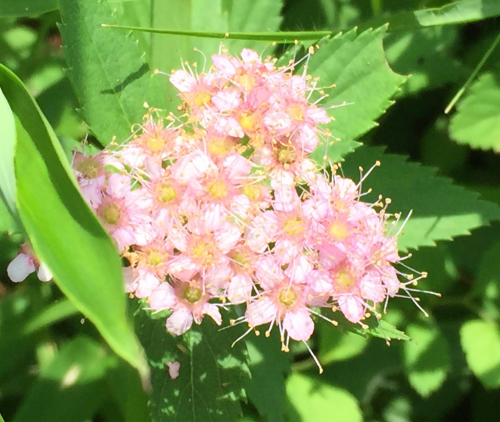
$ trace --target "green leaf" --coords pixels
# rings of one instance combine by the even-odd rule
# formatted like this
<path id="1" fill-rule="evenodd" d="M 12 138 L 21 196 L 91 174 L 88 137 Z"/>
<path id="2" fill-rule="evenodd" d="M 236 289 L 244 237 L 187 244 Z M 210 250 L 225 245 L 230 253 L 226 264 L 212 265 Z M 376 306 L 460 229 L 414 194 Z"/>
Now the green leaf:
<path id="1" fill-rule="evenodd" d="M 358 355 L 364 350 L 368 343 L 367 338 L 350 332 L 344 332 L 343 330 L 333 327 L 329 324 L 319 322 L 317 326 L 319 333 L 319 344 L 318 357 L 323 366 L 332 362 L 346 360 Z"/>
<path id="2" fill-rule="evenodd" d="M 285 376 L 290 370 L 290 356 L 280 350 L 280 344 L 278 332 L 274 330 L 270 337 L 249 335 L 245 340 L 249 355 L 250 363 L 251 379 L 246 379 L 244 385 L 249 399 L 256 408 L 261 416 L 265 417 L 268 421 L 278 422 L 283 421 L 285 390 L 284 386 Z"/>
<path id="3" fill-rule="evenodd" d="M 435 169 L 422 166 L 416 163 L 406 162 L 406 157 L 397 155 L 383 153 L 383 147 L 363 147 L 348 156 L 342 168 L 345 175 L 355 180 L 359 180 L 359 165 L 367 171 L 378 159 L 382 164 L 372 172 L 363 184 L 363 192 L 372 187 L 373 192 L 363 197 L 365 202 L 375 202 L 379 194 L 391 199 L 389 212 L 394 213 L 401 212 L 403 221 L 409 212 L 413 210 L 411 217 L 405 225 L 403 234 L 399 235 L 398 244 L 400 251 L 425 246 L 434 246 L 437 240 L 450 240 L 454 237 L 469 234 L 472 229 L 488 224 L 492 220 L 500 220 L 500 208 L 495 204 L 478 199 L 478 195 L 452 183 L 450 179 L 436 176 Z"/>
<path id="4" fill-rule="evenodd" d="M 104 397 L 102 393 L 102 380 L 108 368 L 113 361 L 113 357 L 107 356 L 102 346 L 89 338 L 79 337 L 64 346 L 47 366 L 43 368 L 38 379 L 27 394 L 18 412 L 14 418 L 14 422 L 62 422 L 66 421 L 83 422 L 90 420 L 101 404 Z"/>
<path id="5" fill-rule="evenodd" d="M 129 365 L 121 360 L 118 364 L 108 371 L 106 379 L 108 385 L 112 396 L 121 409 L 121 418 L 115 420 L 122 422 L 151 422 L 148 406 L 149 397 L 144 390 L 137 372 Z"/>
<path id="6" fill-rule="evenodd" d="M 14 162 L 14 155 L 16 132 L 15 121 L 14 116 L 7 100 L 3 94 L 1 87 L 5 85 L 9 81 L 4 77 L 4 73 L 0 73 L 0 127 L 2 127 L 2 131 L 0 135 L 0 198 L 5 204 L 12 216 L 17 214 L 15 203 L 16 192 Z"/>
<path id="7" fill-rule="evenodd" d="M 81 195 L 61 147 L 50 126 L 34 101 L 18 78 L 0 64 L 0 86 L 9 102 L 18 122 L 15 161 L 17 184 L 16 204 L 24 227 L 38 258 L 48 265 L 58 286 L 80 311 L 92 321 L 115 352 L 141 371 L 144 376 L 147 370 L 140 351 L 140 346 L 125 315 L 126 306 L 120 261 L 115 246 Z"/>
<path id="8" fill-rule="evenodd" d="M 352 331 L 365 336 L 369 335 L 370 336 L 380 338 L 386 340 L 386 342 L 393 340 L 408 341 L 412 339 L 404 332 L 399 330 L 393 325 L 383 320 L 381 320 L 376 323 L 376 325 L 372 322 L 368 321 L 371 326 L 367 329 L 363 329 L 353 326 Z"/>
<path id="9" fill-rule="evenodd" d="M 393 33 L 386 36 L 384 42 L 387 58 L 391 66 L 396 72 L 404 74 L 412 74 L 403 88 L 404 94 L 413 94 L 424 89 L 438 88 L 448 83 L 457 81 L 461 76 L 465 74 L 463 65 L 453 57 L 455 45 L 458 37 L 458 27 L 431 27 L 413 31 Z"/>
<path id="10" fill-rule="evenodd" d="M 415 322 L 411 323 L 407 328 L 408 335 L 415 341 L 403 343 L 403 359 L 407 375 L 410 383 L 415 390 L 423 397 L 427 397 L 441 386 L 445 380 L 450 367 L 450 358 L 446 341 L 438 326 L 427 318 L 425 321 Z"/>
<path id="11" fill-rule="evenodd" d="M 487 316 L 492 319 L 496 320 L 500 318 L 500 311 L 499 307 L 500 303 L 500 242 L 496 242 L 484 251 L 479 265 L 477 274 L 472 289 L 472 295 L 481 300 L 482 304 L 482 315 Z"/>
<path id="12" fill-rule="evenodd" d="M 461 144 L 467 144 L 471 147 L 485 150 L 492 149 L 497 152 L 500 152 L 500 71 L 483 74 L 472 86 L 463 101 L 459 104 L 458 111 L 452 119 L 450 126 L 450 133 L 452 138 Z"/>
<path id="13" fill-rule="evenodd" d="M 478 320 L 469 320 L 463 324 L 460 330 L 461 344 L 466 356 L 467 363 L 473 372 L 486 388 L 492 388 L 500 386 L 500 330 L 497 324 L 488 321 Z"/>
<path id="14" fill-rule="evenodd" d="M 0 17 L 20 17 L 31 16 L 40 14 L 55 10 L 57 10 L 58 6 L 57 0 L 2 0 L 2 7 L 0 10 Z"/>
<path id="15" fill-rule="evenodd" d="M 245 378 L 249 377 L 249 370 L 246 361 L 244 342 L 239 342 L 232 348 L 231 343 L 239 336 L 240 330 L 233 328 L 221 331 L 207 315 L 201 326 L 194 324 L 188 332 L 182 336 L 173 336 L 166 331 L 164 315 L 154 315 L 139 308 L 135 316 L 136 329 L 145 349 L 151 369 L 151 382 L 152 386 L 151 401 L 152 419 L 157 422 L 166 421 L 199 421 L 222 422 L 236 420 L 241 414 L 240 399 L 245 399 L 243 384 Z M 180 362 L 179 376 L 172 380 L 169 375 L 168 362 Z"/>
<path id="16" fill-rule="evenodd" d="M 349 32 L 330 39 L 324 39 L 319 44 L 319 49 L 309 58 L 307 70 L 310 75 L 320 78 L 317 86 L 325 87 L 334 86 L 324 92 L 329 96 L 321 102 L 321 107 L 332 108 L 329 114 L 333 119 L 328 127 L 334 138 L 322 142 L 311 156 L 319 163 L 323 163 L 324 157 L 333 162 L 338 162 L 348 153 L 358 147 L 360 143 L 354 141 L 376 125 L 375 120 L 393 103 L 390 99 L 404 82 L 407 78 L 394 73 L 389 67 L 385 58 L 382 42 L 387 28 L 383 27 L 375 30 L 368 30 L 357 36 L 355 29 Z"/>
<path id="17" fill-rule="evenodd" d="M 460 24 L 481 20 L 500 15 L 500 3 L 496 0 L 463 0 L 450 3 L 438 8 L 433 8 L 393 14 L 386 17 L 378 17 L 367 22 L 359 27 L 364 28 L 376 27 L 388 23 L 389 25 L 389 31 L 405 31 L 427 27 L 436 26 Z"/>
<path id="18" fill-rule="evenodd" d="M 100 142 L 105 146 L 114 139 L 122 143 L 130 137 L 132 124 L 141 124 L 146 111 L 144 103 L 156 108 L 165 109 L 166 105 L 158 80 L 152 74 L 133 37 L 123 31 L 111 31 L 100 26 L 105 22 L 115 22 L 116 18 L 107 2 L 94 0 L 60 0 L 60 8 L 62 23 L 60 30 L 65 48 L 65 57 L 69 66 L 68 75 L 83 109 L 83 116 Z"/>
<path id="19" fill-rule="evenodd" d="M 28 322 L 24 328 L 23 334 L 28 335 L 36 331 L 72 316 L 78 314 L 78 311 L 72 302 L 66 299 L 63 299 L 52 304 L 43 310 Z"/>
<path id="20" fill-rule="evenodd" d="M 345 390 L 338 388 L 315 379 L 298 373 L 293 373 L 288 379 L 286 385 L 286 389 L 291 408 L 289 411 L 289 420 L 292 422 L 298 421 L 305 422 L 361 422 L 363 418 L 361 410 L 355 398 Z"/>

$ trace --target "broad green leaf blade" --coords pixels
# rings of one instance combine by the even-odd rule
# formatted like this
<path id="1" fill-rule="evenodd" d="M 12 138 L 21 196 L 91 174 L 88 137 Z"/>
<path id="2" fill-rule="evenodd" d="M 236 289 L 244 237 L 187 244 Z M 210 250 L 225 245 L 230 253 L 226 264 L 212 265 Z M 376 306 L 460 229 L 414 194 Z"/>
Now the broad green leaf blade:
<path id="1" fill-rule="evenodd" d="M 15 75 L 0 65 L 2 88 L 19 123 L 15 155 L 15 166 L 17 182 L 17 194 L 16 201 L 21 220 L 37 255 L 50 268 L 59 287 L 81 312 L 92 321 L 115 352 L 141 371 L 143 376 L 147 371 L 137 339 L 125 316 L 126 306 L 120 261 L 114 244 L 82 197 L 57 139 L 35 102 Z"/>
<path id="2" fill-rule="evenodd" d="M 441 386 L 445 380 L 450 366 L 450 358 L 447 344 L 442 332 L 436 324 L 428 320 L 411 323 L 407 328 L 407 332 L 414 342 L 406 342 L 403 346 L 403 359 L 407 376 L 412 387 L 423 397 L 427 397 Z"/>
<path id="3" fill-rule="evenodd" d="M 43 368 L 38 379 L 28 393 L 14 419 L 15 422 L 30 422 L 35 421 L 46 422 L 62 422 L 66 421 L 83 422 L 90 420 L 101 404 L 104 397 L 101 393 L 103 388 L 102 380 L 108 368 L 113 361 L 113 357 L 107 356 L 102 346 L 89 338 L 79 337 L 64 346 L 47 366 Z"/>
<path id="4" fill-rule="evenodd" d="M 362 29 L 376 27 L 388 23 L 390 32 L 397 31 L 405 31 L 434 26 L 461 24 L 481 20 L 500 15 L 500 3 L 496 0 L 460 0 L 445 5 L 439 8 L 432 8 L 394 14 L 386 17 L 378 17 L 365 23 L 360 26 Z"/>
<path id="5" fill-rule="evenodd" d="M 363 418 L 361 410 L 355 398 L 345 390 L 333 386 L 325 383 L 318 379 L 313 378 L 297 373 L 293 373 L 288 379 L 286 385 L 286 389 L 291 409 L 289 412 L 289 420 L 305 422 L 362 422 Z M 290 418 L 293 414 L 297 415 L 294 419 Z"/>
<path id="6" fill-rule="evenodd" d="M 0 136 L 0 198 L 5 204 L 11 215 L 17 214 L 15 203 L 16 190 L 14 164 L 14 156 L 16 132 L 15 119 L 8 102 L 2 92 L 1 87 L 8 83 L 8 80 L 3 73 L 0 73 L 0 126 L 2 129 Z"/>
<path id="7" fill-rule="evenodd" d="M 486 388 L 494 388 L 500 386 L 500 329 L 496 323 L 479 320 L 469 320 L 462 325 L 460 332 L 461 344 L 466 356 L 467 363 L 473 372 Z"/>
<path id="8" fill-rule="evenodd" d="M 363 197 L 365 202 L 375 202 L 379 194 L 392 200 L 388 212 L 395 213 L 402 212 L 402 221 L 412 209 L 413 212 L 398 240 L 398 247 L 402 250 L 424 246 L 434 246 L 437 240 L 451 240 L 453 237 L 470 234 L 470 230 L 487 224 L 491 221 L 500 219 L 500 208 L 495 204 L 478 199 L 478 195 L 452 183 L 450 179 L 435 175 L 435 169 L 406 161 L 406 157 L 397 155 L 383 153 L 383 147 L 363 147 L 348 156 L 342 167 L 345 175 L 356 181 L 359 181 L 359 165 L 367 171 L 378 159 L 382 164 L 372 172 L 363 184 L 363 192 L 372 187 L 373 192 Z"/>
<path id="9" fill-rule="evenodd" d="M 459 105 L 457 112 L 451 121 L 450 128 L 450 133 L 452 138 L 461 144 L 467 144 L 473 148 L 485 149 L 492 149 L 497 152 L 500 152 L 500 71 L 483 74 L 472 86 L 469 92 Z"/>
<path id="10" fill-rule="evenodd" d="M 270 337 L 249 335 L 245 340 L 249 354 L 251 378 L 244 381 L 245 389 L 249 399 L 263 417 L 270 421 L 277 422 L 283 421 L 285 391 L 284 384 L 286 375 L 290 370 L 290 355 L 281 351 L 279 337 L 276 329 Z"/>
<path id="11" fill-rule="evenodd" d="M 245 346 L 241 340 L 234 347 L 230 346 L 241 333 L 237 328 L 222 330 L 207 316 L 200 326 L 194 324 L 188 332 L 182 336 L 173 336 L 166 331 L 165 316 L 155 315 L 139 308 L 135 316 L 136 330 L 146 351 L 151 370 L 151 382 L 152 386 L 151 401 L 152 419 L 157 422 L 168 421 L 188 422 L 200 421 L 221 422 L 237 420 L 241 416 L 240 399 L 245 399 L 244 380 L 249 374 L 245 353 Z M 168 364 L 169 363 L 180 362 L 179 376 L 171 380 Z"/>
<path id="12" fill-rule="evenodd" d="M 2 0 L 2 4 L 0 8 L 0 18 L 5 17 L 20 17 L 31 16 L 40 14 L 55 10 L 57 10 L 58 6 L 57 0 Z"/>
<path id="13" fill-rule="evenodd" d="M 166 105 L 157 77 L 152 75 L 144 58 L 144 52 L 139 51 L 136 40 L 124 31 L 111 31 L 100 26 L 105 22 L 115 22 L 116 18 L 107 2 L 94 0 L 60 0 L 60 8 L 62 23 L 60 30 L 65 47 L 65 57 L 69 66 L 68 75 L 77 96 L 82 106 L 83 114 L 92 131 L 104 146 L 112 141 L 123 142 L 130 137 L 132 125 L 142 123 L 143 117 L 147 110 L 144 106 L 145 102 L 151 107 L 165 109 Z"/>
<path id="14" fill-rule="evenodd" d="M 355 29 L 349 32 L 330 39 L 324 39 L 319 44 L 319 49 L 309 58 L 307 72 L 314 77 L 319 77 L 318 87 L 325 87 L 324 92 L 329 96 L 320 103 L 322 107 L 331 108 L 329 115 L 334 119 L 328 126 L 335 140 L 330 139 L 323 141 L 313 153 L 312 157 L 319 163 L 323 163 L 324 158 L 333 162 L 338 162 L 345 155 L 361 145 L 354 141 L 376 125 L 375 120 L 393 103 L 390 99 L 404 82 L 406 78 L 393 72 L 389 67 L 385 58 L 382 42 L 386 31 L 385 26 L 374 30 L 368 30 L 357 36 Z M 325 89 L 330 86 L 334 88 Z"/>

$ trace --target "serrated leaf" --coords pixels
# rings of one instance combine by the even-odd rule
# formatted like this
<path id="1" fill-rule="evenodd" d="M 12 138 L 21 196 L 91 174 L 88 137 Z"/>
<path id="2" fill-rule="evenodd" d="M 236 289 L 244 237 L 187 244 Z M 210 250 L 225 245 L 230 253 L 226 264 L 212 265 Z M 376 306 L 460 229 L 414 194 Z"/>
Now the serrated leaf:
<path id="1" fill-rule="evenodd" d="M 16 146 L 14 160 L 17 186 L 16 205 L 25 230 L 28 235 L 37 257 L 49 267 L 58 286 L 80 311 L 92 321 L 115 352 L 145 374 L 146 368 L 137 339 L 125 315 L 126 306 L 120 261 L 114 244 L 81 195 L 60 145 L 51 127 L 22 83 L 12 72 L 0 65 L 0 87 L 8 100 L 16 119 Z"/>
<path id="2" fill-rule="evenodd" d="M 239 400 L 245 399 L 244 380 L 249 374 L 244 343 L 239 341 L 233 348 L 231 343 L 237 338 L 239 330 L 221 330 L 207 316 L 200 326 L 195 324 L 184 336 L 173 336 L 166 331 L 165 318 L 158 315 L 153 320 L 150 313 L 140 309 L 135 314 L 136 328 L 147 355 L 151 370 L 151 410 L 152 418 L 155 422 L 170 421 L 186 422 L 193 421 L 222 422 L 236 420 L 242 413 Z M 169 375 L 168 362 L 180 362 L 179 376 L 172 380 Z"/>
<path id="3" fill-rule="evenodd" d="M 107 1 L 89 0 L 60 0 L 60 9 L 62 21 L 60 29 L 63 40 L 66 60 L 69 66 L 68 75 L 82 107 L 83 115 L 92 131 L 103 145 L 110 143 L 115 137 L 118 142 L 122 142 L 130 138 L 132 125 L 141 123 L 145 112 L 144 103 L 156 108 L 165 109 L 166 105 L 158 79 L 152 75 L 144 58 L 144 53 L 140 51 L 133 36 L 123 31 L 112 31 L 101 26 L 102 23 L 116 23 L 117 19 Z"/>
<path id="4" fill-rule="evenodd" d="M 47 422 L 65 421 L 84 422 L 89 420 L 98 409 L 104 397 L 101 393 L 103 385 L 101 381 L 114 358 L 107 356 L 102 346 L 89 338 L 79 337 L 65 345 L 42 371 L 38 379 L 28 393 L 15 417 L 13 422 L 30 422 L 34 421 Z"/>
<path id="5" fill-rule="evenodd" d="M 285 376 L 290 370 L 290 359 L 289 355 L 281 351 L 278 333 L 275 329 L 270 337 L 249 335 L 245 340 L 249 355 L 251 378 L 245 381 L 245 389 L 249 399 L 256 408 L 261 416 L 265 417 L 268 421 L 278 422 L 283 421 L 285 390 L 284 386 Z"/>
<path id="6" fill-rule="evenodd" d="M 320 103 L 322 107 L 331 108 L 329 115 L 335 119 L 327 126 L 336 140 L 328 139 L 320 144 L 312 156 L 318 163 L 322 163 L 325 156 L 333 162 L 338 162 L 348 153 L 362 144 L 354 141 L 376 125 L 375 120 L 392 104 L 390 100 L 407 78 L 394 73 L 389 67 L 385 58 L 382 42 L 386 31 L 386 27 L 382 27 L 375 30 L 367 30 L 356 37 L 356 30 L 352 30 L 345 34 L 338 35 L 333 38 L 322 40 L 319 44 L 319 48 L 308 60 L 308 73 L 314 77 L 319 77 L 318 86 L 325 87 L 324 91 L 329 96 Z M 326 89 L 329 85 L 334 87 L 330 89 Z"/>
<path id="7" fill-rule="evenodd" d="M 398 247 L 402 250 L 424 246 L 434 246 L 437 240 L 449 240 L 457 236 L 470 234 L 470 230 L 487 224 L 491 221 L 500 219 L 500 208 L 495 204 L 478 199 L 478 195 L 452 183 L 450 179 L 435 175 L 435 169 L 406 161 L 406 157 L 397 155 L 383 153 L 383 148 L 364 146 L 348 156 L 342 168 L 345 175 L 355 180 L 359 180 L 359 165 L 367 171 L 378 159 L 382 165 L 373 171 L 363 184 L 363 192 L 372 187 L 373 192 L 363 197 L 365 202 L 375 202 L 379 194 L 391 199 L 389 213 L 401 212 L 404 218 L 412 209 L 413 212 L 398 240 Z"/>
<path id="8" fill-rule="evenodd" d="M 408 378 L 411 385 L 421 396 L 426 397 L 439 388 L 445 380 L 450 366 L 450 358 L 446 341 L 438 326 L 429 319 L 423 321 L 411 323 L 407 328 L 408 335 L 415 341 L 403 343 L 403 360 Z"/>
<path id="9" fill-rule="evenodd" d="M 460 335 L 462 348 L 465 353 L 467 362 L 470 368 L 486 388 L 492 388 L 500 386 L 500 330 L 497 324 L 493 322 L 485 321 L 476 319 L 465 322 L 460 329 Z"/>
<path id="10" fill-rule="evenodd" d="M 498 152 L 500 151 L 500 71 L 495 72 L 490 72 L 482 75 L 477 82 L 472 85 L 469 92 L 464 99 L 459 105 L 457 112 L 451 121 L 450 128 L 450 134 L 453 139 L 462 144 L 467 144 L 473 148 L 484 149 L 482 150 L 491 149 Z"/>
<path id="11" fill-rule="evenodd" d="M 2 6 L 0 9 L 0 17 L 20 17 L 31 16 L 40 14 L 55 10 L 57 10 L 58 6 L 57 0 L 2 0 Z"/>
<path id="12" fill-rule="evenodd" d="M 371 326 L 367 329 L 356 328 L 358 327 L 354 326 L 353 331 L 365 336 L 369 335 L 370 336 L 379 338 L 383 339 L 387 341 L 394 340 L 408 341 L 412 339 L 404 332 L 399 330 L 393 325 L 383 320 L 379 320 L 376 325 L 369 321 Z"/>
<path id="13" fill-rule="evenodd" d="M 355 398 L 347 391 L 312 378 L 298 373 L 293 373 L 288 379 L 286 385 L 286 389 L 290 405 L 289 418 L 290 421 L 312 422 L 361 422 L 363 418 L 361 410 Z"/>

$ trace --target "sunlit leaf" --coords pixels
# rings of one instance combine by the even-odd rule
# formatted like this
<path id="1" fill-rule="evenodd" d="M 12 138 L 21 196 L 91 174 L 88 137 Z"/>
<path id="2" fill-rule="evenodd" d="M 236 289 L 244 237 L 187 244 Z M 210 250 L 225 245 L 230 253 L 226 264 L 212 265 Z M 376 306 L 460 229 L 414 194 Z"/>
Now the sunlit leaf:
<path id="1" fill-rule="evenodd" d="M 426 397 L 439 388 L 445 380 L 450 366 L 450 359 L 447 344 L 440 329 L 431 320 L 427 319 L 428 320 L 413 322 L 407 328 L 408 335 L 415 341 L 403 343 L 403 356 L 406 372 L 410 383 L 417 392 L 424 397 Z"/>
<path id="2" fill-rule="evenodd" d="M 486 149 L 492 149 L 497 152 L 500 151 L 500 71 L 487 73 L 481 76 L 477 82 L 473 84 L 468 93 L 459 105 L 458 110 L 451 122 L 450 127 L 450 131 L 451 137 L 459 143 L 463 144 L 467 144 L 473 148 Z"/>
<path id="3" fill-rule="evenodd" d="M 485 387 L 490 388 L 498 387 L 500 384 L 500 330 L 497 323 L 475 319 L 467 321 L 462 325 L 460 332 L 461 344 L 466 356 L 467 362 L 470 368 Z"/>
<path id="4" fill-rule="evenodd" d="M 388 34 L 384 40 L 387 58 L 391 66 L 396 72 L 404 74 L 412 74 L 401 90 L 406 94 L 412 94 L 424 89 L 436 88 L 458 80 L 465 73 L 463 65 L 453 57 L 453 51 L 459 35 L 457 27 L 442 27 L 438 26 L 414 31 L 392 33 Z"/>
<path id="5" fill-rule="evenodd" d="M 323 382 L 319 379 L 313 378 L 297 373 L 293 373 L 287 380 L 286 389 L 291 409 L 289 412 L 289 417 L 291 421 L 311 422 L 343 422 L 347 421 L 356 422 L 361 422 L 363 418 L 361 410 L 355 398 L 345 390 L 328 384 Z"/>

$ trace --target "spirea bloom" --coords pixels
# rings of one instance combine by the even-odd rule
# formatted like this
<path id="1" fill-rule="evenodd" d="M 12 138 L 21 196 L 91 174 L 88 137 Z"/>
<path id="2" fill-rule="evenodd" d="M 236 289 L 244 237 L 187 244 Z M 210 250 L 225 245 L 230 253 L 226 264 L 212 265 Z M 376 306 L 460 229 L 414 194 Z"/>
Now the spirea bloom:
<path id="1" fill-rule="evenodd" d="M 115 144 L 93 156 L 75 153 L 73 168 L 83 195 L 115 242 L 118 251 L 127 263 L 124 272 L 127 292 L 146 301 L 152 311 L 167 311 L 166 328 L 172 335 L 181 335 L 208 315 L 218 326 L 222 324 L 221 310 L 231 305 L 245 305 L 246 311 L 231 324 L 246 323 L 251 331 L 258 333 L 261 326 L 268 336 L 274 326 L 278 327 L 284 352 L 289 350 L 289 339 L 305 342 L 313 335 L 316 320 L 320 317 L 337 324 L 322 314 L 321 309 L 341 313 L 347 321 L 367 327 L 364 321 L 370 313 L 380 317 L 379 307 L 402 290 L 412 299 L 410 286 L 426 273 L 405 274 L 397 268 L 401 259 L 396 246 L 399 215 L 393 216 L 387 213 L 388 200 L 364 203 L 361 184 L 337 174 L 335 165 L 326 173 L 309 157 L 322 138 L 328 143 L 329 133 L 325 126 L 332 119 L 319 103 L 309 101 L 319 81 L 304 74 L 293 74 L 294 63 L 277 68 L 274 60 L 261 58 L 256 52 L 244 48 L 239 58 L 223 53 L 212 56 L 212 65 L 206 72 L 198 73 L 187 66 L 170 74 L 170 81 L 179 91 L 182 115 L 162 118 L 156 110 L 149 110 L 141 126 L 134 127 L 132 140 L 120 145 Z M 8 274 L 13 281 L 20 281 L 37 268 L 41 280 L 49 277 L 33 254 L 22 252 L 9 266 Z"/>

